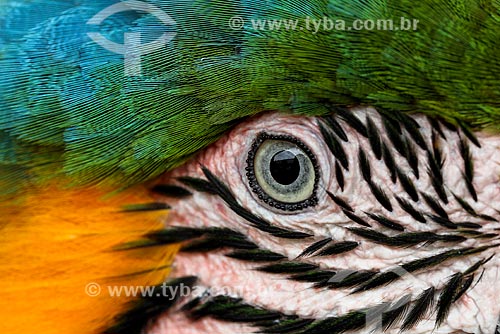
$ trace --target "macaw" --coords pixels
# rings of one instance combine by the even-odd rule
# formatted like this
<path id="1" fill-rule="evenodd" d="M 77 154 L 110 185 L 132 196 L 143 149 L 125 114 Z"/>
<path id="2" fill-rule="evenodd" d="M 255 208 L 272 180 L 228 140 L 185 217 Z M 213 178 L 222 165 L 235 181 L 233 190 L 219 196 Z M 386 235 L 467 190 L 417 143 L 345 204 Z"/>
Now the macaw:
<path id="1" fill-rule="evenodd" d="M 500 29 L 500 0 L 259 0 L 245 1 L 148 0 L 136 1 L 99 0 L 0 0 L 0 208 L 3 218 L 0 225 L 1 333 L 127 334 L 262 333 L 500 333 L 500 258 Z M 372 23 L 359 30 L 355 23 Z"/>

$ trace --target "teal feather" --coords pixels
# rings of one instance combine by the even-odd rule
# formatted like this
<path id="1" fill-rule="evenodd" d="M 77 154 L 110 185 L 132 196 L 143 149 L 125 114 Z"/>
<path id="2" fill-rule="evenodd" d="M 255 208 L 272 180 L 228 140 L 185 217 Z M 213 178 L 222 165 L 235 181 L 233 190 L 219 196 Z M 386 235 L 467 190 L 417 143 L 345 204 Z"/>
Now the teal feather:
<path id="1" fill-rule="evenodd" d="M 224 134 L 234 125 L 248 117 L 269 109 L 303 115 L 323 115 L 331 112 L 328 106 L 372 105 L 380 109 L 426 114 L 465 124 L 478 130 L 487 128 L 500 132 L 500 29 L 500 2 L 496 0 L 445 0 L 441 2 L 400 0 L 331 0 L 177 1 L 157 0 L 148 2 L 159 7 L 176 21 L 176 26 L 166 27 L 149 15 L 132 11 L 114 15 L 105 21 L 98 30 L 111 40 L 122 43 L 124 32 L 139 31 L 153 40 L 166 30 L 176 31 L 176 37 L 159 51 L 143 56 L 141 77 L 124 76 L 123 57 L 106 50 L 90 40 L 86 33 L 97 29 L 85 23 L 94 15 L 116 1 L 32 1 L 3 1 L 0 5 L 0 141 L 0 174 L 6 180 L 35 182 L 49 176 L 69 176 L 76 183 L 112 183 L 127 186 L 153 178 L 179 165 Z M 318 19 L 326 16 L 351 22 L 357 19 L 398 19 L 402 16 L 420 21 L 418 31 L 319 31 L 295 30 L 256 31 L 251 28 L 251 19 L 304 19 L 309 16 Z M 228 23 L 232 16 L 242 16 L 246 23 L 243 30 L 231 30 Z"/>

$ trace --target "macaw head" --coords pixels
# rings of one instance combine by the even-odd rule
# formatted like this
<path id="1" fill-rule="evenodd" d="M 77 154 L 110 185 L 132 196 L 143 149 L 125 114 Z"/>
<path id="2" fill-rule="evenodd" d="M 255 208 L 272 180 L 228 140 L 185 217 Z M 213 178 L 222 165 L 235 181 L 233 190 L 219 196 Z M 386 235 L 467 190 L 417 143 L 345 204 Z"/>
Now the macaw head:
<path id="1" fill-rule="evenodd" d="M 7 280 L 0 299 L 7 332 L 37 329 L 43 333 L 279 333 L 299 334 L 393 332 L 494 333 L 500 315 L 499 288 L 500 157 L 498 28 L 500 5 L 497 0 L 473 1 L 446 0 L 439 3 L 383 0 L 287 1 L 84 1 L 38 1 L 1 3 L 2 22 L 0 116 L 0 186 L 5 200 L 0 273 Z"/>

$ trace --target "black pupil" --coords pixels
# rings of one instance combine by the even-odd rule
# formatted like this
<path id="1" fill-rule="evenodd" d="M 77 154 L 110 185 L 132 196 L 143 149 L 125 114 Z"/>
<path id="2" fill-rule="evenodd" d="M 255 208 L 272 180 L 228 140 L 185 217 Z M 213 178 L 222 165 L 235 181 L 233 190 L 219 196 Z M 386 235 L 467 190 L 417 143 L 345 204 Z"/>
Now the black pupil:
<path id="1" fill-rule="evenodd" d="M 270 171 L 272 176 L 277 183 L 284 185 L 289 185 L 293 183 L 298 177 L 300 173 L 300 164 L 298 159 L 296 155 L 292 152 L 284 150 L 279 152 L 274 155 L 270 163 Z"/>

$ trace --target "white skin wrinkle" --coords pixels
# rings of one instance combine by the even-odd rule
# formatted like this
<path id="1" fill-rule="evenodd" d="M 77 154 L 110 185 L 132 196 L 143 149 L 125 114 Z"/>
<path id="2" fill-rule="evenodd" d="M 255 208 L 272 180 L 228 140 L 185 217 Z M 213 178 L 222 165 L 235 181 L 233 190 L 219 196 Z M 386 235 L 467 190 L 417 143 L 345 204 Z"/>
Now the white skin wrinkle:
<path id="1" fill-rule="evenodd" d="M 427 231 L 442 234 L 458 233 L 427 219 L 427 224 L 418 222 L 402 209 L 395 199 L 396 195 L 411 203 L 414 208 L 422 212 L 435 214 L 420 194 L 424 192 L 436 199 L 454 222 L 470 222 L 480 224 L 483 233 L 498 233 L 500 223 L 472 216 L 465 211 L 451 193 L 464 199 L 479 213 L 500 219 L 500 136 L 483 133 L 476 133 L 482 147 L 478 148 L 461 134 L 441 126 L 447 140 L 437 136 L 444 161 L 442 170 L 448 204 L 439 199 L 431 183 L 426 152 L 411 140 L 419 159 L 420 178 L 416 178 L 407 160 L 396 151 L 383 126 L 381 116 L 372 108 L 356 108 L 351 110 L 365 125 L 367 117 L 371 118 L 395 160 L 396 164 L 413 182 L 419 193 L 419 200 L 414 202 L 399 182 L 393 183 L 383 160 L 377 160 L 368 140 L 339 117 L 335 117 L 348 135 L 348 143 L 339 140 L 348 157 L 349 171 L 344 171 L 345 189 L 340 188 L 335 175 L 335 159 L 325 143 L 318 125 L 318 118 L 292 116 L 271 112 L 253 118 L 237 127 L 223 138 L 202 152 L 189 163 L 163 176 L 157 183 L 181 185 L 176 178 L 186 176 L 206 179 L 200 167 L 205 166 L 230 189 L 239 204 L 255 215 L 280 228 L 312 234 L 312 238 L 294 240 L 278 238 L 251 226 L 249 222 L 237 215 L 219 196 L 193 191 L 193 196 L 181 199 L 165 198 L 158 196 L 157 200 L 171 204 L 173 208 L 166 221 L 166 229 L 173 226 L 196 227 L 224 227 L 241 233 L 261 248 L 281 254 L 292 260 L 313 243 L 327 237 L 332 238 L 334 242 L 355 241 L 360 244 L 356 249 L 342 254 L 321 257 L 317 256 L 302 258 L 302 262 L 320 265 L 323 270 L 378 270 L 383 272 L 408 262 L 438 254 L 450 249 L 494 245 L 499 240 L 470 238 L 458 244 L 437 242 L 433 244 L 397 248 L 379 244 L 356 235 L 346 228 L 351 227 L 364 228 L 350 220 L 327 194 L 326 189 L 341 198 L 353 208 L 355 214 L 370 224 L 371 229 L 392 236 L 402 233 L 382 226 L 367 216 L 365 212 L 382 215 L 402 225 L 407 233 Z M 497 254 L 499 247 L 494 247 L 479 254 L 452 259 L 410 275 L 404 279 L 358 294 L 351 294 L 352 289 L 314 289 L 311 284 L 289 280 L 287 276 L 260 272 L 254 268 L 270 263 L 253 263 L 225 257 L 230 248 L 206 253 L 182 253 L 176 257 L 173 277 L 198 276 L 200 285 L 209 288 L 226 287 L 233 297 L 243 298 L 246 303 L 287 314 L 319 319 L 344 315 L 351 311 L 385 302 L 393 302 L 408 294 L 415 298 L 426 289 L 432 286 L 439 290 L 445 286 L 453 274 L 464 271 L 478 261 Z M 259 200 L 249 185 L 245 170 L 247 157 L 255 138 L 262 132 L 279 135 L 291 135 L 301 140 L 313 153 L 319 163 L 320 180 L 317 189 L 318 204 L 299 211 L 286 212 L 273 208 Z M 472 287 L 453 304 L 447 317 L 441 326 L 435 329 L 437 294 L 432 312 L 407 333 L 494 333 L 500 312 L 500 297 L 499 256 L 494 257 L 477 271 Z M 148 331 L 152 334 L 230 333 L 250 333 L 259 330 L 249 324 L 236 324 L 209 318 L 193 321 L 177 308 L 165 313 Z M 360 171 L 358 154 L 360 147 L 365 152 L 371 167 L 371 178 L 388 196 L 393 208 L 392 213 L 384 208 L 374 196 Z M 477 203 L 472 199 L 463 177 L 464 164 L 460 151 L 460 136 L 468 142 L 474 165 L 474 185 L 478 198 Z M 425 116 L 412 116 L 420 126 L 419 130 L 428 147 L 432 148 L 432 128 Z M 355 333 L 372 333 L 372 326 Z M 389 333 L 398 333 L 400 329 L 397 324 Z M 407 131 L 403 130 L 406 137 L 411 138 Z"/>

